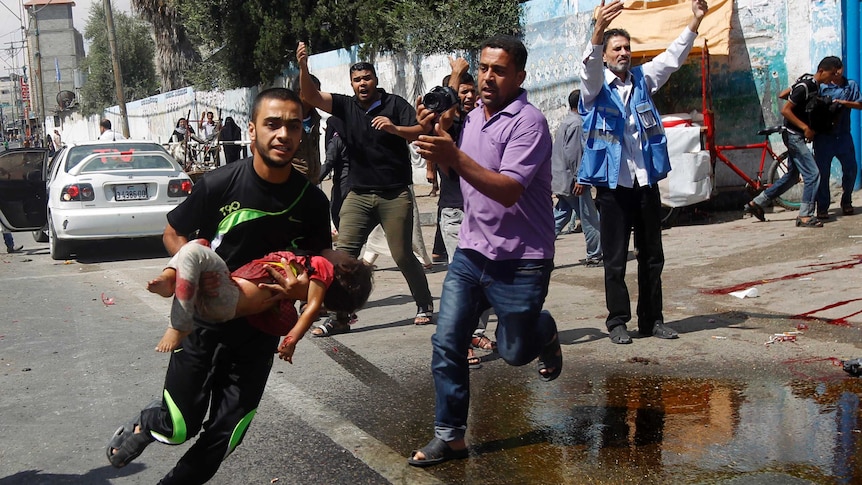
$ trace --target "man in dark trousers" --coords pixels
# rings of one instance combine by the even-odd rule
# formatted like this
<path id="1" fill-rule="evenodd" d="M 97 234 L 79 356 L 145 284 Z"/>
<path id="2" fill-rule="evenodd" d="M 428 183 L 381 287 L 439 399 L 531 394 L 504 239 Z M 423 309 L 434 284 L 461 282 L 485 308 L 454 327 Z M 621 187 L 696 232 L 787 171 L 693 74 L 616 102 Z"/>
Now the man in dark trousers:
<path id="1" fill-rule="evenodd" d="M 706 0 L 691 0 L 692 18 L 677 39 L 662 53 L 642 65 L 632 67 L 631 35 L 623 29 L 608 29 L 611 22 L 622 13 L 623 3 L 619 0 L 605 4 L 604 0 L 597 10 L 595 27 L 583 61 L 580 111 L 584 117 L 585 146 L 578 174 L 578 184 L 597 187 L 596 202 L 601 211 L 600 228 L 608 315 L 606 324 L 612 343 L 632 344 L 626 325 L 632 317 L 629 294 L 625 280 L 628 246 L 632 232 L 637 243 L 638 279 L 637 325 L 640 336 L 668 339 L 678 338 L 677 332 L 663 323 L 661 278 L 664 258 L 661 236 L 661 208 L 658 183 L 671 170 L 667 142 L 659 114 L 652 97 L 684 62 L 693 46 L 701 22 L 708 9 Z"/>
<path id="2" fill-rule="evenodd" d="M 330 224 L 327 198 L 291 165 L 303 131 L 301 101 L 295 93 L 282 87 L 262 91 L 255 100 L 249 130 L 254 156 L 211 171 L 196 184 L 189 198 L 169 213 L 163 240 L 169 253 L 174 255 L 193 233 L 211 242 L 211 246 L 225 261 L 231 271 L 272 251 L 299 249 L 317 253 L 331 247 Z M 255 327 L 244 318 L 214 325 L 198 320 L 192 332 L 171 355 L 161 399 L 146 408 L 115 432 L 107 448 L 108 460 L 116 467 L 125 466 L 155 440 L 170 444 L 180 444 L 199 433 L 211 402 L 206 429 L 176 465 L 159 483 L 184 485 L 204 483 L 215 474 L 223 460 L 240 444 L 261 399 L 283 329 Z M 268 285 L 275 299 L 290 297 L 291 284 L 273 270 L 272 274 L 278 284 Z M 206 288 L 205 277 L 199 282 Z"/>
<path id="3" fill-rule="evenodd" d="M 373 65 L 366 62 L 355 63 L 349 70 L 354 96 L 321 92 L 314 83 L 308 67 L 308 53 L 305 43 L 299 42 L 296 55 L 300 68 L 301 97 L 304 101 L 341 119 L 344 124 L 343 139 L 350 157 L 348 177 L 349 192 L 342 204 L 337 247 L 358 258 L 361 250 L 373 228 L 379 224 L 383 227 L 392 256 L 407 282 L 417 306 L 414 324 L 421 325 L 432 323 L 433 303 L 423 265 L 412 255 L 413 201 L 409 187 L 413 183 L 408 142 L 416 140 L 420 134 L 430 132 L 430 122 L 425 126 L 417 123 L 413 106 L 404 99 L 377 87 L 377 76 Z M 350 315 L 338 313 L 312 331 L 315 336 L 327 336 L 350 331 Z"/>

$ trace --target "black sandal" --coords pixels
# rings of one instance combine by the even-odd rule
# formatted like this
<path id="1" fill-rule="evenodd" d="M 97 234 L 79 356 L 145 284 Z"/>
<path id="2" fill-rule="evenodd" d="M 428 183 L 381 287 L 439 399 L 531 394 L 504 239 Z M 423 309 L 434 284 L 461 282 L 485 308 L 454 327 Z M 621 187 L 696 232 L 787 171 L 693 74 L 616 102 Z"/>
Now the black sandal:
<path id="1" fill-rule="evenodd" d="M 469 455 L 469 450 L 465 448 L 461 450 L 454 450 L 444 441 L 435 437 L 424 447 L 418 450 L 414 450 L 411 456 L 408 460 L 408 464 L 419 467 L 426 467 L 440 464 L 453 459 L 466 459 Z M 424 459 L 416 459 L 415 456 L 418 452 L 423 452 Z"/>
<path id="2" fill-rule="evenodd" d="M 327 318 L 324 322 L 313 329 L 311 333 L 313 337 L 327 337 L 350 332 L 351 328 L 349 323 L 345 324 L 340 323 L 334 318 Z"/>
<path id="3" fill-rule="evenodd" d="M 135 428 L 140 424 L 135 422 L 141 420 L 137 418 L 119 427 L 114 433 L 106 448 L 106 454 L 111 465 L 117 468 L 122 468 L 139 456 L 149 444 L 156 440 L 150 434 L 143 431 L 135 434 Z"/>
<path id="4" fill-rule="evenodd" d="M 481 357 L 475 355 L 474 350 L 468 347 L 467 360 L 468 366 L 472 369 L 480 369 L 482 366 L 481 361 Z"/>
<path id="5" fill-rule="evenodd" d="M 762 222 L 766 221 L 765 217 L 765 213 L 762 207 L 756 203 L 751 201 L 745 205 L 743 211 L 748 214 L 752 215 Z"/>
<path id="6" fill-rule="evenodd" d="M 803 221 L 801 217 L 797 217 L 795 222 L 796 227 L 821 228 L 823 227 L 823 223 L 818 218 L 814 216 L 810 216 L 807 221 Z"/>
<path id="7" fill-rule="evenodd" d="M 563 363 L 561 348 L 558 335 L 556 333 L 553 340 L 545 346 L 539 355 L 538 360 L 538 368 L 539 374 L 542 380 L 549 382 L 557 378 L 560 374 L 562 369 Z M 541 372 L 550 369 L 554 369 L 550 372 L 546 373 Z"/>

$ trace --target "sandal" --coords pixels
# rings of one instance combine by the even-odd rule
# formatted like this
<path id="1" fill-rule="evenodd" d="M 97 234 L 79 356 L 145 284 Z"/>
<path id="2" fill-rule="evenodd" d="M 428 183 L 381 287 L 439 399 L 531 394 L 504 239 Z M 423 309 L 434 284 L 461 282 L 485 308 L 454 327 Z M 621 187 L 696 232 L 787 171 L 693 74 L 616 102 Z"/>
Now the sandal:
<path id="1" fill-rule="evenodd" d="M 433 308 L 423 309 L 420 306 L 414 319 L 414 325 L 427 325 L 433 323 Z"/>
<path id="2" fill-rule="evenodd" d="M 317 337 L 327 337 L 340 334 L 347 333 L 351 331 L 350 323 L 340 323 L 334 317 L 330 317 L 325 320 L 323 324 L 316 326 L 311 332 L 312 336 Z"/>
<path id="3" fill-rule="evenodd" d="M 556 333 L 551 342 L 545 345 L 538 358 L 538 369 L 540 377 L 544 381 L 549 382 L 557 378 L 561 373 L 563 362 L 559 338 Z M 542 372 L 549 370 L 551 372 Z"/>
<path id="4" fill-rule="evenodd" d="M 114 433 L 106 447 L 106 454 L 111 465 L 117 468 L 122 468 L 140 455 L 148 445 L 156 440 L 149 433 L 141 432 L 135 433 L 135 429 L 139 424 L 140 418 L 138 417 L 119 427 Z"/>
<path id="5" fill-rule="evenodd" d="M 823 228 L 823 223 L 816 217 L 811 216 L 807 220 L 803 220 L 801 217 L 797 217 L 795 223 L 796 227 Z"/>
<path id="6" fill-rule="evenodd" d="M 765 213 L 762 207 L 756 203 L 751 201 L 745 205 L 743 209 L 744 213 L 749 214 L 756 218 L 762 222 L 766 221 L 765 217 Z"/>
<path id="7" fill-rule="evenodd" d="M 460 450 L 453 450 L 447 443 L 436 437 L 435 437 L 424 447 L 418 450 L 414 450 L 411 457 L 408 460 L 408 464 L 419 467 L 426 467 L 436 465 L 454 459 L 464 459 L 469 456 L 469 452 L 467 448 Z M 424 459 L 416 459 L 415 456 L 418 452 L 423 452 Z"/>
<path id="8" fill-rule="evenodd" d="M 471 342 L 472 347 L 478 349 L 490 351 L 496 351 L 496 342 L 492 341 L 487 337 L 483 335 L 473 335 Z"/>
<path id="9" fill-rule="evenodd" d="M 847 205 L 842 205 L 842 211 L 843 215 L 853 215 L 855 211 L 854 212 L 854 207 L 850 204 L 845 204 Z"/>
<path id="10" fill-rule="evenodd" d="M 475 355 L 472 348 L 468 348 L 467 356 L 467 360 L 468 366 L 472 369 L 477 369 L 481 368 L 481 358 Z"/>

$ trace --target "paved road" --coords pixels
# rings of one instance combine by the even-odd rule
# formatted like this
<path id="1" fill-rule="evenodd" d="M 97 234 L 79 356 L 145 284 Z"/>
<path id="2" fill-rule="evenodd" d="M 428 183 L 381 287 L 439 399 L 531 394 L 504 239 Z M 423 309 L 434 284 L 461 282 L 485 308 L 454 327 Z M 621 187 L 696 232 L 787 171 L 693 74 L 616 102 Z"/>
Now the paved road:
<path id="1" fill-rule="evenodd" d="M 794 213 L 775 211 L 764 224 L 735 214 L 715 214 L 708 220 L 686 220 L 663 234 L 667 259 L 664 281 L 666 321 L 682 334 L 679 340 L 636 339 L 631 346 L 612 345 L 606 336 L 602 270 L 583 267 L 584 242 L 581 234 L 561 236 L 547 305 L 560 326 L 565 362 L 563 375 L 551 384 L 537 380 L 535 365 L 514 368 L 486 354 L 482 368 L 471 371 L 473 394 L 468 440 L 474 448 L 470 459 L 422 471 L 405 465 L 406 455 L 429 440 L 433 423 L 433 384 L 429 373 L 431 327 L 412 326 L 415 308 L 400 274 L 386 256 L 378 259 L 374 295 L 351 333 L 333 338 L 305 338 L 299 345 L 293 366 L 276 361 L 261 407 L 244 443 L 226 462 L 211 483 L 406 483 L 524 484 L 541 483 L 862 483 L 861 380 L 848 377 L 830 360 L 861 356 L 862 290 L 862 216 L 840 218 L 820 230 L 794 228 Z M 101 245 L 69 263 L 51 261 L 46 247 L 19 233 L 15 240 L 26 245 L 24 254 L 0 255 L 0 309 L 0 485 L 45 483 L 152 484 L 167 472 L 186 447 L 151 446 L 138 460 L 121 471 L 110 468 L 104 455 L 105 442 L 116 427 L 159 393 L 168 358 L 152 351 L 166 324 L 170 302 L 144 291 L 144 282 L 159 271 L 167 258 L 157 244 L 117 243 Z M 439 297 L 446 266 L 436 266 L 428 275 L 434 297 Z M 793 330 L 807 326 L 797 340 L 764 345 L 775 333 Z M 760 297 L 739 299 L 723 293 L 732 288 L 758 288 Z M 419 197 L 422 212 L 432 212 L 436 199 Z M 631 262 L 629 288 L 637 292 Z M 430 251 L 431 227 L 424 228 Z"/>

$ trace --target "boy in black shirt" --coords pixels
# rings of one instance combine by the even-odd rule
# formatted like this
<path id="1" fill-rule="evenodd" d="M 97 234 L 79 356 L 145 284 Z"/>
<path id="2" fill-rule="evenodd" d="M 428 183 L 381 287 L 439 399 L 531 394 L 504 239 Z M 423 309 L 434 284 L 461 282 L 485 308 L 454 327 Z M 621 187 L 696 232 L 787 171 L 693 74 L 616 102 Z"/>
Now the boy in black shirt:
<path id="1" fill-rule="evenodd" d="M 811 121 L 806 113 L 806 106 L 811 99 L 819 94 L 819 83 L 828 84 L 843 66 L 841 60 L 833 56 L 828 56 L 819 63 L 817 71 L 814 75 L 807 74 L 800 77 L 791 88 L 787 102 L 781 109 L 786 130 L 782 131 L 782 137 L 788 151 L 789 169 L 783 177 L 744 206 L 744 212 L 752 215 L 761 221 L 765 221 L 764 209 L 772 200 L 785 192 L 798 182 L 800 174 L 804 183 L 799 215 L 796 219 L 796 227 L 822 227 L 823 225 L 815 216 L 815 198 L 819 184 L 820 175 L 814 157 L 805 142 L 813 140 L 815 132 L 810 125 Z"/>

